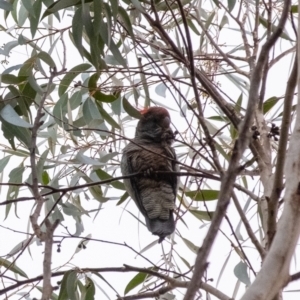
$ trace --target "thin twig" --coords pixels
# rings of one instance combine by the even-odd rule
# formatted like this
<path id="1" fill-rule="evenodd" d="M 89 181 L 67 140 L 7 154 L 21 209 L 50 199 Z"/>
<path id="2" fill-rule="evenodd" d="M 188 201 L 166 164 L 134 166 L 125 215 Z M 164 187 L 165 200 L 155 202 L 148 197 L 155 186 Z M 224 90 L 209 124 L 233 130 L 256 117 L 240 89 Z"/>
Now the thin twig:
<path id="1" fill-rule="evenodd" d="M 266 254 L 266 252 L 265 250 L 259 242 L 256 237 L 249 223 L 243 210 L 235 193 L 233 193 L 232 196 L 233 201 L 239 214 L 244 225 L 248 235 L 250 239 L 256 248 L 260 255 L 262 260 L 263 260 Z"/>

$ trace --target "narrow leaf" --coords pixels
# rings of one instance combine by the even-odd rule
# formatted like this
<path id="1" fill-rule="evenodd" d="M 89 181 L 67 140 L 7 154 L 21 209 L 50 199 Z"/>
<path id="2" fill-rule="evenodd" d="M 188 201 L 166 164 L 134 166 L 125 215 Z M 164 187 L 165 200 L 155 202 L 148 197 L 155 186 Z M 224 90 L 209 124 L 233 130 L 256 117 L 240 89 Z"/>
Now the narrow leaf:
<path id="1" fill-rule="evenodd" d="M 191 198 L 192 200 L 197 201 L 206 201 L 217 200 L 219 195 L 219 191 L 217 190 L 196 190 L 194 191 L 190 191 L 185 193 L 186 195 L 187 196 Z"/>
<path id="2" fill-rule="evenodd" d="M 141 118 L 141 113 L 131 105 L 125 97 L 123 97 L 123 107 L 125 111 L 126 111 L 128 115 L 134 118 L 139 119 Z"/>
<path id="3" fill-rule="evenodd" d="M 8 1 L 0 0 L 0 9 L 2 9 L 6 11 L 11 11 L 13 9 L 12 4 L 7 2 Z"/>
<path id="4" fill-rule="evenodd" d="M 279 100 L 280 98 L 274 96 L 270 98 L 265 101 L 263 105 L 263 113 L 265 114 L 273 108 Z"/>
<path id="5" fill-rule="evenodd" d="M 103 170 L 102 169 L 98 169 L 96 170 L 95 171 L 95 172 L 101 181 L 102 180 L 106 180 L 114 178 Z M 114 188 L 118 189 L 123 190 L 125 190 L 125 187 L 123 183 L 119 181 L 113 181 L 110 183 Z"/>
<path id="6" fill-rule="evenodd" d="M 60 288 L 59 297 L 58 295 L 58 300 L 66 300 L 70 299 L 68 297 L 67 286 L 67 282 L 69 275 L 74 271 L 72 270 L 66 272 L 65 273 L 62 280 Z"/>
<path id="7" fill-rule="evenodd" d="M 7 122 L 14 125 L 26 128 L 32 128 L 32 125 L 21 118 L 12 107 L 11 105 L 7 104 L 0 112 L 1 117 Z"/>
<path id="8" fill-rule="evenodd" d="M 75 12 L 75 13 L 72 20 L 72 32 L 74 40 L 74 43 L 81 56 L 83 56 L 82 37 L 83 28 L 82 15 L 82 7 L 79 7 Z"/>
<path id="9" fill-rule="evenodd" d="M 91 65 L 86 63 L 84 63 L 79 65 L 78 65 L 70 70 L 64 77 L 61 81 L 59 87 L 58 92 L 59 96 L 60 96 L 65 93 L 72 81 L 79 75 L 83 72 L 87 70 L 91 67 Z"/>
<path id="10" fill-rule="evenodd" d="M 29 278 L 28 277 L 25 272 L 18 267 L 14 264 L 11 264 L 13 263 L 5 259 L 0 257 L 0 266 L 2 266 L 9 269 L 11 271 L 23 277 Z"/>
<path id="11" fill-rule="evenodd" d="M 124 291 L 125 296 L 127 294 L 128 294 L 131 290 L 135 288 L 141 284 L 146 280 L 147 276 L 151 276 L 145 273 L 139 272 L 141 273 L 139 273 L 133 277 L 127 285 Z M 150 269 L 152 269 L 151 267 Z"/>
<path id="12" fill-rule="evenodd" d="M 51 67 L 53 68 L 56 67 L 55 63 L 52 58 L 49 54 L 43 51 L 41 52 L 40 52 L 37 56 L 47 64 Z"/>

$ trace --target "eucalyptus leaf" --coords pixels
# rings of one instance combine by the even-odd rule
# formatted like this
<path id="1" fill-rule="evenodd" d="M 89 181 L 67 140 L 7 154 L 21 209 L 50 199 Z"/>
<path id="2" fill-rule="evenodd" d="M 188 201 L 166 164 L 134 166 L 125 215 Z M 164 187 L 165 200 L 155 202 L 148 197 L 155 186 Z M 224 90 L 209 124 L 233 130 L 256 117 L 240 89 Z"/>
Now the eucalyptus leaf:
<path id="1" fill-rule="evenodd" d="M 0 266 L 2 266 L 6 268 L 14 273 L 26 278 L 28 278 L 28 277 L 25 272 L 21 269 L 15 264 L 12 262 L 0 257 Z"/>
<path id="2" fill-rule="evenodd" d="M 234 273 L 237 278 L 243 283 L 247 286 L 249 286 L 251 282 L 248 274 L 248 268 L 247 264 L 241 261 L 234 267 Z"/>
<path id="3" fill-rule="evenodd" d="M 27 128 L 32 128 L 32 125 L 27 122 L 21 118 L 20 117 L 15 111 L 11 105 L 7 104 L 0 112 L 0 116 L 7 122 L 13 125 L 22 127 Z"/>

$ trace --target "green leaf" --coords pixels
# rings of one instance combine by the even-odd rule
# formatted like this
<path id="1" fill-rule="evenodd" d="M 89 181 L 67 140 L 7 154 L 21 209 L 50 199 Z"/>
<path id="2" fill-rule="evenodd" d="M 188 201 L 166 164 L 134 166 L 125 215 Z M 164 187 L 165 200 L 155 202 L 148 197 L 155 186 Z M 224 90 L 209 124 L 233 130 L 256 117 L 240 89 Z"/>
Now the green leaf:
<path id="1" fill-rule="evenodd" d="M 229 22 L 228 18 L 226 14 L 225 13 L 221 21 L 219 26 L 219 30 L 221 31 L 223 27 L 227 24 L 229 24 Z"/>
<path id="2" fill-rule="evenodd" d="M 243 94 L 242 92 L 237 100 L 235 107 L 235 110 L 238 112 L 240 112 L 242 107 L 243 95 Z"/>
<path id="3" fill-rule="evenodd" d="M 121 129 L 121 128 L 117 122 L 104 110 L 101 103 L 97 102 L 96 103 L 100 113 L 105 121 L 110 124 L 113 128 Z"/>
<path id="4" fill-rule="evenodd" d="M 149 277 L 151 276 L 145 273 L 139 272 L 141 273 L 139 273 L 133 277 L 127 285 L 124 291 L 125 296 L 127 294 L 133 289 L 144 282 L 148 276 Z M 154 268 L 149 268 L 147 269 L 151 270 Z"/>
<path id="5" fill-rule="evenodd" d="M 95 99 L 101 102 L 109 103 L 113 102 L 118 99 L 119 95 L 120 97 L 120 92 L 119 92 L 115 94 L 108 95 L 103 93 L 98 90 L 96 91 L 91 95 L 95 98 Z"/>
<path id="6" fill-rule="evenodd" d="M 42 184 L 44 185 L 48 185 L 51 180 L 47 171 L 43 171 L 42 176 Z"/>
<path id="7" fill-rule="evenodd" d="M 78 65 L 70 70 L 63 78 L 60 83 L 58 91 L 59 96 L 63 96 L 61 95 L 64 94 L 73 80 L 79 75 L 83 72 L 91 68 L 91 65 L 86 63 L 85 63 Z"/>
<path id="8" fill-rule="evenodd" d="M 263 105 L 263 114 L 265 114 L 273 108 L 280 99 L 280 98 L 274 96 L 270 98 L 265 101 Z"/>
<path id="9" fill-rule="evenodd" d="M 44 168 L 44 165 L 46 160 L 49 153 L 49 149 L 48 149 L 44 151 L 37 163 L 37 176 L 38 182 L 42 184 L 43 183 L 42 176 Z"/>
<path id="10" fill-rule="evenodd" d="M 207 221 L 211 221 L 212 218 L 214 213 L 213 211 L 207 211 L 209 212 L 205 211 L 195 210 L 190 209 L 189 212 L 194 215 L 197 219 Z"/>
<path id="11" fill-rule="evenodd" d="M 50 5 L 44 13 L 42 17 L 43 20 L 46 16 L 47 16 L 51 14 L 55 13 L 61 10 L 75 5 L 81 3 L 81 0 L 62 0 L 64 1 L 59 0 Z M 90 2 L 92 2 L 87 0 L 85 2 L 85 3 Z"/>
<path id="12" fill-rule="evenodd" d="M 178 254 L 179 257 L 187 267 L 188 268 L 190 269 L 191 267 L 187 260 L 181 256 L 179 255 Z"/>
<path id="13" fill-rule="evenodd" d="M 13 9 L 11 13 L 11 14 L 13 18 L 17 25 L 18 21 L 17 14 L 18 2 L 19 1 L 15 1 L 11 4 L 13 4 Z"/>
<path id="14" fill-rule="evenodd" d="M 89 234 L 84 238 L 82 239 L 78 242 L 74 255 L 75 254 L 86 248 L 87 243 L 88 245 L 89 240 L 92 236 L 93 235 Z"/>
<path id="15" fill-rule="evenodd" d="M 7 122 L 13 125 L 14 125 L 26 128 L 32 128 L 32 125 L 21 118 L 12 107 L 11 105 L 7 104 L 0 112 L 0 116 Z"/>
<path id="16" fill-rule="evenodd" d="M 215 14 L 214 10 L 208 17 L 205 23 L 205 28 L 207 31 L 212 22 L 214 18 Z M 204 30 L 201 32 L 200 43 L 200 49 L 202 49 L 204 41 L 206 41 L 205 31 Z"/>
<path id="17" fill-rule="evenodd" d="M 35 16 L 35 14 L 32 4 L 31 0 L 21 0 L 26 10 L 28 11 L 31 16 Z"/>
<path id="18" fill-rule="evenodd" d="M 36 80 L 34 76 L 31 73 L 28 78 L 28 81 L 33 89 L 40 95 L 42 96 L 43 95 L 43 91 L 39 85 L 38 85 Z"/>
<path id="19" fill-rule="evenodd" d="M 54 68 L 56 67 L 55 63 L 52 58 L 49 54 L 43 51 L 41 52 L 36 56 L 38 57 L 51 67 Z"/>
<path id="20" fill-rule="evenodd" d="M 13 149 L 15 149 L 14 140 L 14 138 L 16 138 L 24 144 L 28 149 L 30 148 L 31 140 L 31 135 L 28 129 L 23 127 L 15 126 L 13 126 L 9 123 L 2 119 L 2 129 L 4 136 L 9 142 L 11 145 Z"/>
<path id="21" fill-rule="evenodd" d="M 94 198 L 100 202 L 105 202 L 109 199 L 103 197 L 103 192 L 102 194 L 101 186 L 97 185 L 91 187 L 89 187 L 89 190 Z M 93 183 L 94 181 L 85 174 L 83 173 L 79 170 L 79 176 L 83 179 L 88 183 Z"/>
<path id="22" fill-rule="evenodd" d="M 291 8 L 291 12 L 294 13 L 298 13 L 298 5 L 292 5 Z"/>
<path id="23" fill-rule="evenodd" d="M 67 283 L 66 287 L 69 299 L 76 299 L 76 290 L 78 278 L 77 280 L 77 271 L 71 271 L 67 279 Z"/>
<path id="24" fill-rule="evenodd" d="M 99 30 L 100 37 L 102 32 L 105 35 L 102 37 L 104 42 L 108 45 L 108 49 L 110 44 L 112 36 L 112 30 L 113 26 L 112 19 L 112 12 L 110 7 L 107 2 L 106 4 L 105 1 L 103 6 L 104 10 L 104 15 L 105 13 L 107 23 L 104 22 L 104 20 L 102 20 L 100 32 Z M 103 28 L 103 32 L 102 30 Z"/>
<path id="25" fill-rule="evenodd" d="M 200 33 L 192 21 L 191 18 L 187 18 L 186 21 L 187 19 L 187 23 L 188 25 L 193 31 L 196 35 L 200 36 Z"/>
<path id="26" fill-rule="evenodd" d="M 96 169 L 98 170 L 94 170 L 97 175 L 98 176 L 100 180 L 106 180 L 114 178 L 103 170 L 101 169 Z M 123 183 L 119 181 L 112 181 L 112 182 L 108 184 L 112 185 L 112 186 L 117 189 L 124 190 L 125 190 L 125 187 Z"/>
<path id="27" fill-rule="evenodd" d="M 7 153 L 21 157 L 29 157 L 30 155 L 30 153 L 23 150 L 19 150 L 21 149 L 13 150 L 8 149 L 4 150 L 1 150 L 5 153 Z"/>
<path id="28" fill-rule="evenodd" d="M 99 43 L 98 43 L 100 36 L 97 34 L 95 34 L 91 16 L 89 11 L 90 7 L 89 5 L 85 4 L 83 7 L 82 14 L 82 18 L 84 27 L 86 32 L 89 39 L 90 50 L 91 58 L 93 64 L 97 72 L 99 72 L 99 67 L 100 63 L 101 50 L 99 47 Z"/>
<path id="29" fill-rule="evenodd" d="M 103 1 L 101 0 L 93 0 L 94 12 L 94 20 L 93 25 L 95 34 L 99 35 L 101 26 L 102 18 L 102 13 Z"/>
<path id="30" fill-rule="evenodd" d="M 23 84 L 25 85 L 20 86 L 20 94 L 23 96 L 20 98 L 20 102 L 22 101 L 27 107 L 31 107 L 30 106 L 33 102 L 35 98 L 37 93 L 36 92 L 32 87 L 29 82 L 27 82 Z"/>
<path id="31" fill-rule="evenodd" d="M 109 49 L 112 53 L 114 57 L 119 63 L 121 65 L 125 67 L 127 67 L 127 63 L 126 61 L 121 54 L 118 47 L 116 45 L 112 38 L 110 41 L 109 48 Z"/>
<path id="32" fill-rule="evenodd" d="M 215 146 L 216 148 L 223 157 L 228 161 L 230 160 L 230 156 L 226 153 L 221 145 L 217 143 L 215 143 Z"/>
<path id="33" fill-rule="evenodd" d="M 60 288 L 59 297 L 58 295 L 58 300 L 69 300 L 67 289 L 67 282 L 69 275 L 73 272 L 75 271 L 71 270 L 66 272 L 65 273 L 62 280 Z"/>
<path id="34" fill-rule="evenodd" d="M 79 91 L 78 91 L 74 93 L 69 100 L 70 105 L 71 109 L 72 110 L 73 110 L 79 107 L 82 101 L 82 93 Z"/>
<path id="35" fill-rule="evenodd" d="M 6 84 L 19 84 L 26 81 L 28 77 L 26 76 L 20 76 L 16 77 L 15 75 L 11 74 L 2 74 L 1 77 L 1 82 L 5 83 Z"/>
<path id="36" fill-rule="evenodd" d="M 219 191 L 217 190 L 196 190 L 194 191 L 189 191 L 185 193 L 186 195 L 187 196 L 191 198 L 192 200 L 197 201 L 206 201 L 217 200 L 219 196 Z"/>
<path id="37" fill-rule="evenodd" d="M 199 247 L 198 247 L 189 240 L 185 238 L 181 237 L 183 241 L 190 250 L 196 254 L 198 253 L 199 249 Z"/>
<path id="38" fill-rule="evenodd" d="M 55 122 L 60 126 L 64 128 L 68 125 L 65 124 L 66 121 L 67 123 L 67 119 L 65 116 L 67 112 L 68 94 L 66 93 L 61 96 L 61 97 L 57 102 L 54 107 L 53 112 L 53 114 L 55 118 Z"/>
<path id="39" fill-rule="evenodd" d="M 9 42 L 5 44 L 3 49 L 0 49 L 0 54 L 2 54 L 6 56 L 9 56 L 10 52 L 14 47 L 19 46 L 19 45 L 18 41 L 13 41 Z M 3 32 L 3 29 L 2 30 Z"/>
<path id="40" fill-rule="evenodd" d="M 109 49 L 119 64 L 124 66 L 125 68 L 127 64 L 125 59 L 124 59 L 115 43 L 112 38 L 107 36 L 108 29 L 106 23 L 102 22 L 100 34 L 103 40 L 106 44 Z"/>
<path id="41" fill-rule="evenodd" d="M 228 2 L 228 9 L 230 13 L 233 9 L 236 3 L 236 0 L 227 0 Z"/>
<path id="42" fill-rule="evenodd" d="M 140 1 L 138 0 L 130 0 L 130 1 L 137 10 L 143 13 L 147 13 L 146 12 L 142 6 L 141 5 Z"/>
<path id="43" fill-rule="evenodd" d="M 115 21 L 118 13 L 118 7 L 119 9 L 118 4 L 119 1 L 117 0 L 110 0 L 112 14 Z"/>
<path id="44" fill-rule="evenodd" d="M 11 172 L 9 174 L 9 183 L 22 183 L 22 179 L 24 170 L 24 167 L 22 166 L 12 169 Z M 16 186 L 10 185 L 8 189 L 6 199 L 8 200 L 12 200 L 17 198 L 19 193 L 20 186 Z M 8 215 L 12 204 L 11 203 L 7 205 L 6 206 L 5 219 Z"/>
<path id="45" fill-rule="evenodd" d="M 90 98 L 87 98 L 83 105 L 82 111 L 85 122 L 88 124 L 94 120 L 103 120 L 96 105 L 93 100 L 89 97 Z"/>
<path id="46" fill-rule="evenodd" d="M 11 264 L 13 263 L 5 259 L 0 257 L 0 266 L 2 266 L 9 269 L 11 271 L 23 277 L 28 278 L 28 277 L 25 272 L 18 267 L 17 268 L 16 264 Z"/>
<path id="47" fill-rule="evenodd" d="M 92 94 L 97 88 L 97 82 L 99 78 L 99 75 L 96 73 L 94 73 L 89 79 L 88 83 L 89 91 Z"/>
<path id="48" fill-rule="evenodd" d="M 126 200 L 129 196 L 128 192 L 125 192 L 121 197 L 117 204 L 115 205 L 117 206 L 121 205 L 125 200 L 126 202 Z"/>
<path id="49" fill-rule="evenodd" d="M 81 55 L 82 56 L 83 56 L 82 37 L 83 28 L 82 15 L 82 7 L 79 7 L 75 12 L 75 13 L 72 20 L 72 32 L 75 46 Z"/>
<path id="50" fill-rule="evenodd" d="M 6 11 L 12 11 L 13 8 L 11 3 L 6 2 L 8 1 L 0 0 L 0 9 L 2 9 Z"/>
<path id="51" fill-rule="evenodd" d="M 85 27 L 85 30 L 90 40 L 90 44 L 91 43 L 93 38 L 95 38 L 94 30 L 90 13 L 90 6 L 86 4 L 85 3 L 82 7 L 82 13 L 83 23 Z"/>
<path id="52" fill-rule="evenodd" d="M 19 76 L 28 76 L 32 75 L 32 70 L 35 64 L 36 58 L 36 56 L 34 56 L 30 58 L 24 62 L 22 67 L 21 67 L 19 72 Z"/>
<path id="53" fill-rule="evenodd" d="M 1 159 L 0 160 L 0 173 L 3 172 L 3 171 L 5 168 L 11 157 L 11 155 L 5 157 Z"/>
<path id="54" fill-rule="evenodd" d="M 135 40 L 135 36 L 133 32 L 132 25 L 129 17 L 125 9 L 121 6 L 118 7 L 118 11 L 121 21 L 122 19 L 122 23 L 130 35 L 133 41 Z"/>
<path id="55" fill-rule="evenodd" d="M 234 271 L 235 276 L 243 283 L 247 286 L 249 286 L 251 283 L 250 279 L 248 275 L 248 268 L 247 264 L 241 261 L 235 266 Z"/>
<path id="56" fill-rule="evenodd" d="M 167 11 L 171 9 L 172 10 L 178 9 L 179 7 L 177 3 L 178 2 L 173 2 L 173 1 L 169 3 L 169 5 L 166 4 L 166 1 L 155 1 L 156 4 L 157 2 L 156 9 L 158 11 Z M 181 0 L 181 5 L 183 6 L 191 2 L 191 0 Z"/>
<path id="57" fill-rule="evenodd" d="M 33 2 L 32 10 L 33 8 L 33 14 L 30 13 L 29 17 L 30 25 L 30 29 L 32 37 L 32 39 L 35 35 L 39 22 L 39 20 L 41 12 L 42 4 L 41 0 L 37 0 Z M 31 2 L 31 0 L 27 0 L 30 2 Z"/>
<path id="58" fill-rule="evenodd" d="M 140 112 L 131 105 L 125 97 L 123 97 L 123 107 L 125 111 L 126 111 L 128 115 L 134 118 L 139 119 L 140 119 L 142 115 L 141 114 Z"/>
<path id="59" fill-rule="evenodd" d="M 7 255 L 7 258 L 9 258 L 15 255 L 21 251 L 24 250 L 30 245 L 35 242 L 37 242 L 37 238 L 34 238 L 30 237 L 26 239 L 21 241 L 11 249 Z"/>
<path id="60" fill-rule="evenodd" d="M 85 155 L 80 151 L 76 154 L 74 161 L 73 159 L 73 162 L 78 163 L 78 162 L 82 164 L 88 164 L 96 166 L 102 166 L 106 164 L 97 160 Z"/>
<path id="61" fill-rule="evenodd" d="M 86 281 L 85 288 L 86 289 L 85 294 L 83 300 L 93 300 L 95 299 L 94 295 L 95 297 L 95 285 L 92 279 L 88 277 L 86 277 Z"/>

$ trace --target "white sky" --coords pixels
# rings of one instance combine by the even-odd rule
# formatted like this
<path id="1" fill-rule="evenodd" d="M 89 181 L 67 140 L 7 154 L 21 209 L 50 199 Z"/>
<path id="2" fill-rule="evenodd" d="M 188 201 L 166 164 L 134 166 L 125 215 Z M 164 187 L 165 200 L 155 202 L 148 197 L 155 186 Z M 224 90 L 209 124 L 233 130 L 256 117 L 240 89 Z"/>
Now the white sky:
<path id="1" fill-rule="evenodd" d="M 94 221 L 92 213 L 90 217 L 82 216 L 85 230 L 82 237 L 92 233 L 92 238 L 121 243 L 124 242 L 138 251 L 157 239 L 149 233 L 144 226 L 138 226 L 137 222 L 127 211 L 123 211 L 124 204 L 120 207 L 115 206 L 116 202 L 107 202 Z M 72 258 L 80 239 L 69 239 L 62 242 L 61 253 L 56 253 L 56 244 L 53 248 L 53 269 L 67 265 L 67 269 L 71 267 L 120 267 L 125 264 L 141 267 L 149 267 L 149 263 L 136 255 L 133 251 L 124 247 L 114 246 L 99 242 L 89 242 L 86 250 L 82 250 Z M 214 282 L 210 282 L 214 287 L 226 259 L 230 256 L 219 284 L 218 288 L 229 296 L 233 294 L 236 282 L 233 272 L 233 268 L 241 259 L 233 252 L 227 239 L 220 233 L 209 259 L 208 279 L 212 278 Z M 26 272 L 29 278 L 42 274 L 43 247 L 33 244 L 30 248 L 31 255 L 27 250 L 18 260 L 17 265 Z M 281 79 L 286 77 L 290 68 L 290 55 L 271 71 L 266 98 L 283 94 L 286 81 Z M 181 222 L 177 222 L 177 228 L 182 236 L 200 246 L 208 227 L 206 226 L 199 228 L 201 224 L 196 218 L 185 216 L 184 220 L 187 224 L 188 228 Z M 9 216 L 1 225 L 9 228 L 26 232 L 28 227 L 28 220 L 33 202 L 18 203 L 17 213 L 19 218 L 14 215 L 13 208 Z M 0 227 L 0 257 L 5 256 L 19 242 L 26 236 Z M 118 291 L 122 295 L 125 287 L 135 273 L 126 274 L 118 273 L 103 273 L 103 275 Z M 26 47 L 12 49 L 8 65 L 0 65 L 1 69 L 24 62 L 27 56 Z M 185 258 L 192 265 L 195 259 L 195 254 L 183 244 L 179 237 L 175 236 L 176 249 L 177 253 Z M 143 254 L 156 264 L 160 261 L 163 253 L 161 245 L 156 245 Z M 67 57 L 68 69 L 82 62 L 76 51 L 67 43 L 68 53 Z M 221 85 L 233 99 L 237 99 L 240 93 L 229 81 L 220 78 Z M 254 269 L 258 271 L 260 267 L 260 260 L 254 248 L 244 248 L 251 259 Z M 232 204 L 227 213 L 235 229 L 240 221 Z M 115 293 L 104 283 L 97 279 L 97 283 L 108 295 L 110 299 L 116 299 Z M 226 44 L 235 44 L 236 36 L 231 29 L 226 36 Z M 71 217 L 67 217 L 64 223 L 71 232 L 75 232 L 74 223 Z M 283 41 L 277 45 L 276 51 L 279 53 L 291 45 L 287 42 Z M 138 211 L 132 200 L 125 209 L 138 216 Z M 88 204 L 83 201 L 83 207 L 97 208 L 99 203 L 91 199 Z M 286 294 L 285 299 L 299 299 L 300 292 Z M 9 36 L 1 30 L 0 38 L 3 43 L 10 41 Z M 21 162 L 11 158 L 9 168 L 15 168 Z M 227 223 L 223 227 L 227 235 L 234 241 Z M 61 235 L 65 233 L 65 229 L 59 225 L 55 235 Z M 0 212 L 0 220 L 4 220 L 6 207 L 2 206 Z M 296 282 L 289 286 L 288 290 L 297 289 L 300 284 Z M 40 296 L 40 292 L 35 290 L 30 293 L 31 298 Z M 163 242 L 164 253 L 168 253 L 169 246 L 168 242 Z M 2 188 L 1 201 L 6 200 L 6 189 Z M 292 269 L 299 271 L 299 265 L 296 258 Z M 176 113 L 172 113 L 172 118 L 178 126 L 178 118 Z M 243 207 L 247 199 L 243 195 L 239 195 Z M 251 212 L 255 223 L 256 207 L 252 207 Z M 241 296 L 245 288 L 242 283 L 238 295 Z M 97 291 L 96 299 L 104 298 L 101 292 Z M 7 181 L 8 172 L 4 171 L 3 182 Z M 162 97 L 156 96 L 157 101 L 166 101 Z M 21 295 L 8 298 L 10 299 L 21 299 Z M 66 24 L 70 23 L 70 17 L 65 17 Z M 65 24 L 59 24 L 58 28 L 64 28 Z M 55 283 L 59 277 L 55 277 L 52 282 Z M 242 236 L 247 236 L 242 228 Z M 182 298 L 177 292 L 177 300 Z M 7 143 L 2 137 L 2 144 Z M 13 277 L 11 272 L 6 274 Z M 32 52 L 29 46 L 28 53 Z M 137 292 L 136 288 L 131 293 Z M 216 184 L 213 188 L 218 189 Z M 48 145 L 44 144 L 43 149 Z"/>

